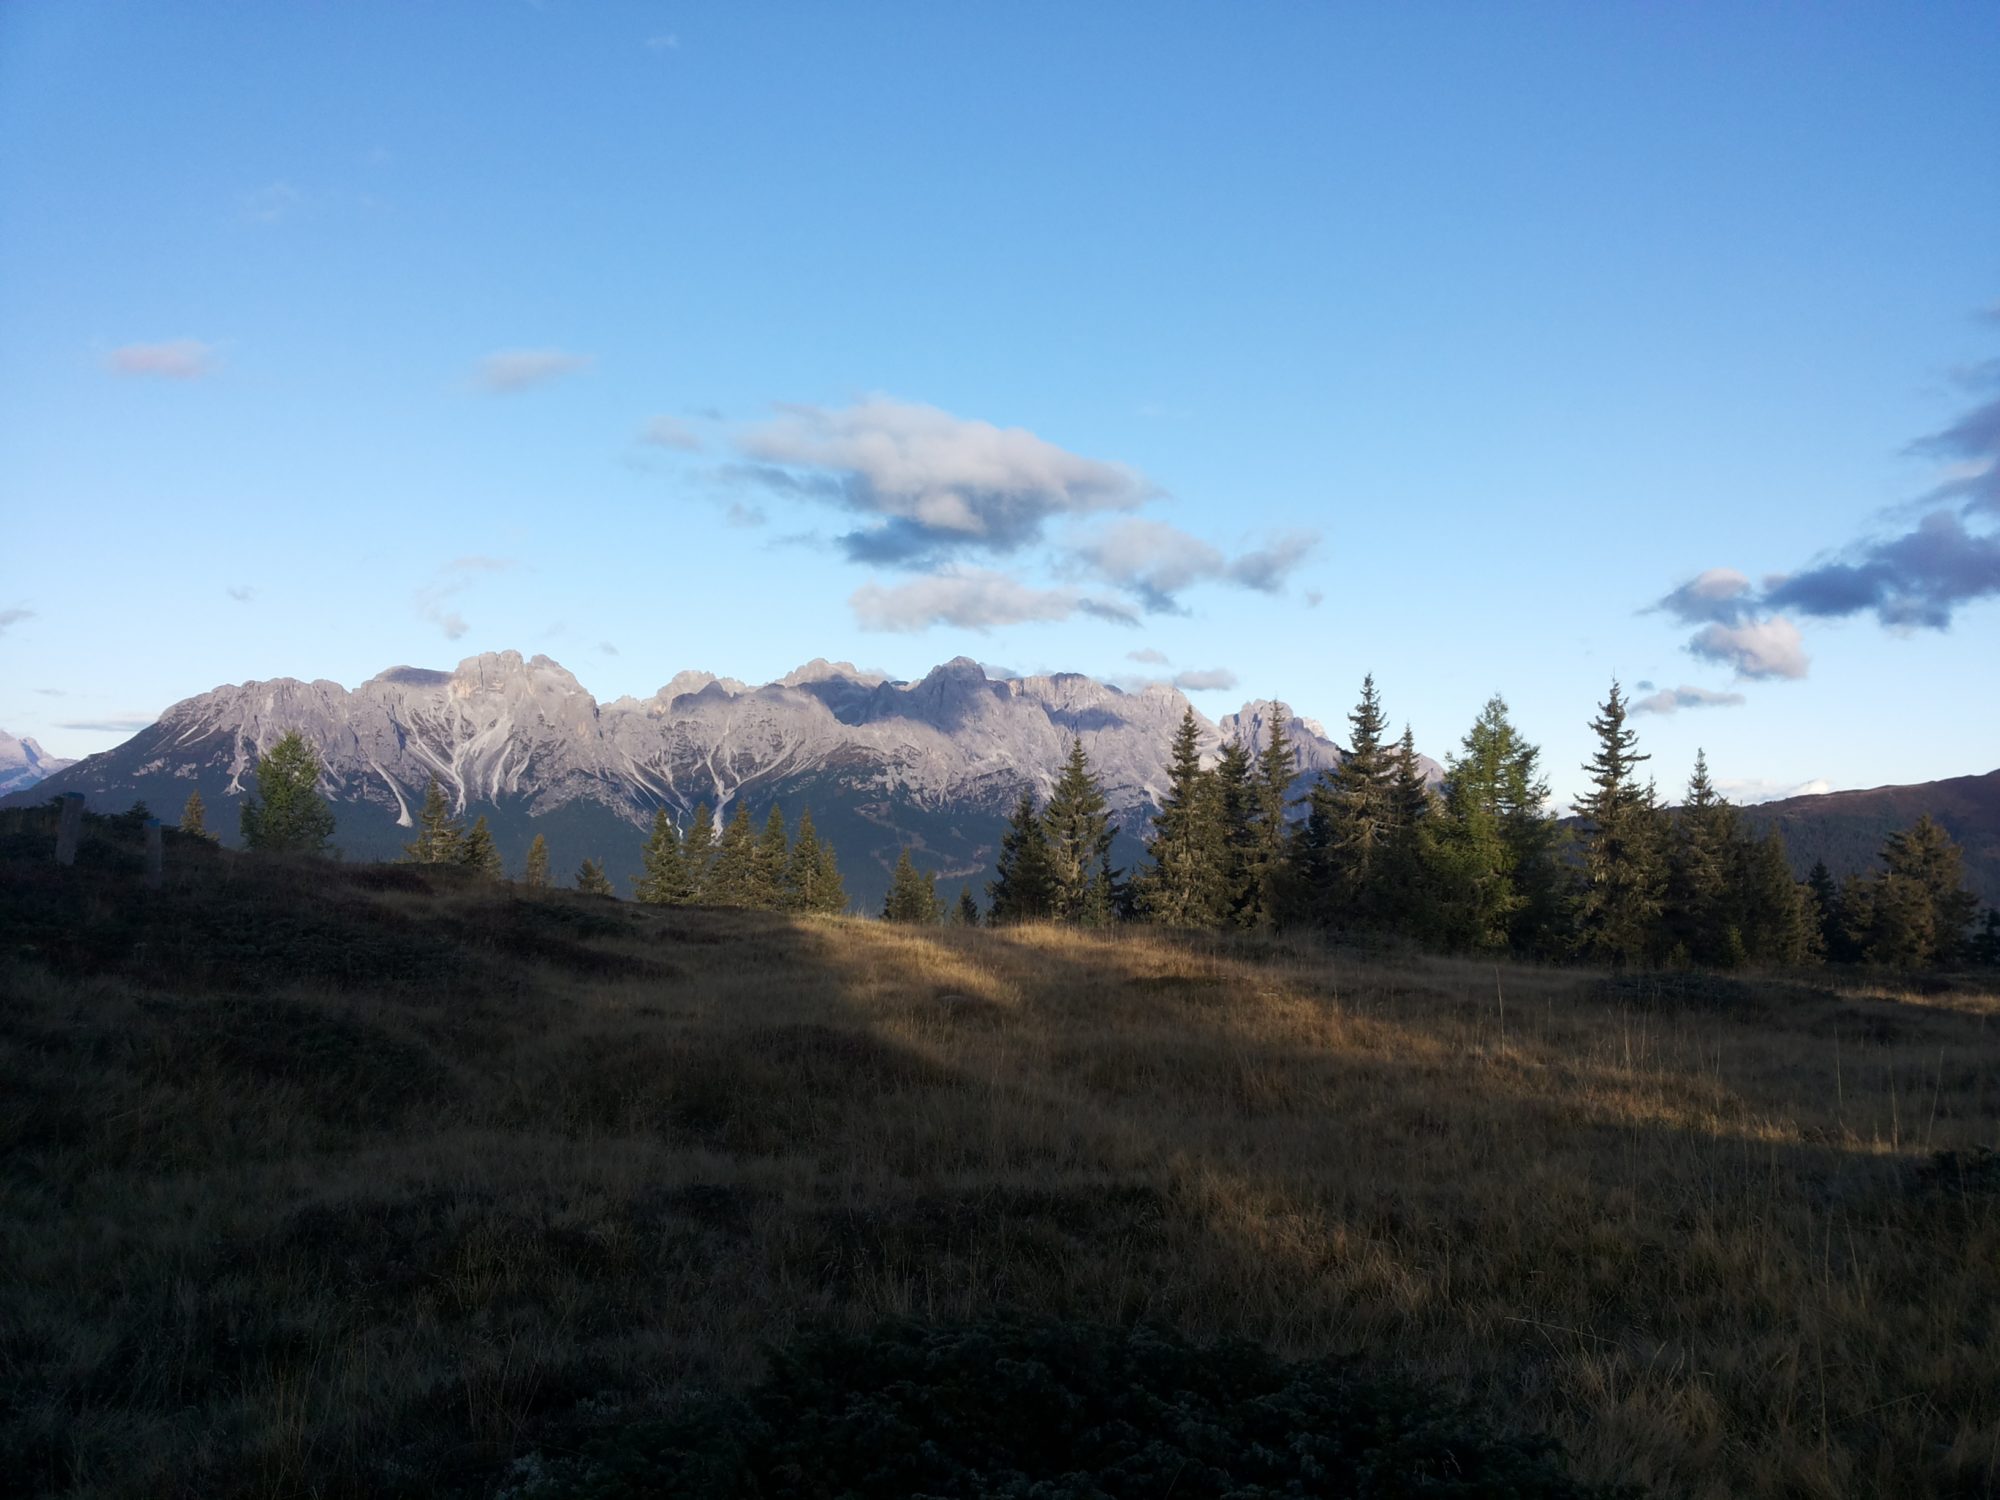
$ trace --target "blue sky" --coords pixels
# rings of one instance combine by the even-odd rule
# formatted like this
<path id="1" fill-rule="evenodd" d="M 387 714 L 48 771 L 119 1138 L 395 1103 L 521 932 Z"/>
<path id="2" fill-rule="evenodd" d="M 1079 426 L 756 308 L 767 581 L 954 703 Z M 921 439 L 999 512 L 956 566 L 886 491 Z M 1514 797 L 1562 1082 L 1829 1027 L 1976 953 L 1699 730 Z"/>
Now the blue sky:
<path id="1" fill-rule="evenodd" d="M 1123 679 L 1186 674 L 1210 716 L 1274 694 L 1336 727 L 1371 669 L 1394 717 L 1442 756 L 1492 691 L 1504 692 L 1567 791 L 1611 674 L 1658 707 L 1637 720 L 1663 786 L 1681 782 L 1697 745 L 1742 789 L 1875 785 L 1993 769 L 2000 543 L 2000 10 L 1992 6 L 697 6 L 596 3 L 185 5 L 20 2 L 0 13 L 0 725 L 71 756 L 109 747 L 171 702 L 225 681 L 287 675 L 344 681 L 503 647 L 554 655 L 601 698 L 651 692 L 685 666 L 761 682 L 818 655 L 912 676 L 949 657 Z"/>

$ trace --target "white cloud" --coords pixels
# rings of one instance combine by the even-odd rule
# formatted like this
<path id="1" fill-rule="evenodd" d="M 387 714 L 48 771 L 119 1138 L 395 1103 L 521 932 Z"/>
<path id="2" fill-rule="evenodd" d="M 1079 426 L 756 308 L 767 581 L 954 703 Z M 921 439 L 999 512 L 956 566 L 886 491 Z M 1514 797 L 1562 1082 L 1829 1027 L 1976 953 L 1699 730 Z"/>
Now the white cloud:
<path id="1" fill-rule="evenodd" d="M 1175 675 L 1172 680 L 1174 686 L 1185 691 L 1226 690 L 1237 686 L 1239 679 L 1231 669 L 1219 668 L 1184 671 Z"/>
<path id="2" fill-rule="evenodd" d="M 1169 663 L 1169 656 L 1155 648 L 1148 647 L 1128 652 L 1127 659 L 1141 664 L 1163 665 Z"/>
<path id="3" fill-rule="evenodd" d="M 1199 582 L 1220 582 L 1264 592 L 1275 591 L 1318 542 L 1315 533 L 1293 531 L 1278 538 L 1269 546 L 1229 558 L 1218 548 L 1168 523 L 1147 517 L 1129 517 L 1115 521 L 1073 545 L 1072 554 L 1083 566 L 1138 597 L 1147 610 L 1172 612 L 1179 608 L 1178 595 Z"/>
<path id="4" fill-rule="evenodd" d="M 985 569 L 959 569 L 917 578 L 891 587 L 872 582 L 856 590 L 850 601 L 860 627 L 870 631 L 917 632 L 939 624 L 981 632 L 996 627 L 1035 621 L 1058 621 L 1082 612 L 1122 623 L 1136 623 L 1136 619 L 1116 605 L 1083 597 L 1073 590 L 1035 588 L 1005 574 Z"/>
<path id="5" fill-rule="evenodd" d="M 1662 689 L 1632 703 L 1632 712 L 1670 715 L 1683 708 L 1691 708 L 1739 706 L 1747 701 L 1742 693 L 1713 690 L 1691 686 L 1682 686 L 1677 688 Z M 1642 689 L 1652 684 L 1641 684 Z"/>
<path id="6" fill-rule="evenodd" d="M 1746 575 L 1729 568 L 1710 568 L 1666 595 L 1654 607 L 1688 623 L 1713 622 L 1736 623 L 1755 602 L 1752 584 Z"/>
<path id="7" fill-rule="evenodd" d="M 214 374 L 219 366 L 214 346 L 197 339 L 186 338 L 156 343 L 135 343 L 114 348 L 107 357 L 107 367 L 117 375 L 183 380 L 195 380 Z"/>
<path id="8" fill-rule="evenodd" d="M 1133 509 L 1152 495 L 1153 489 L 1135 470 L 1068 452 L 1029 431 L 956 416 L 935 407 L 876 396 L 846 408 L 793 407 L 739 435 L 742 453 L 765 467 L 755 475 L 776 489 L 803 498 L 832 502 L 872 518 L 874 523 L 841 539 L 849 555 L 856 560 L 920 565 L 969 551 L 1008 552 L 1038 540 L 1050 517 Z"/>
<path id="9" fill-rule="evenodd" d="M 1693 637 L 1687 649 L 1697 657 L 1732 666 L 1740 678 L 1756 680 L 1779 678 L 1799 680 L 1807 675 L 1808 665 L 1799 628 L 1783 616 L 1731 625 L 1718 622 L 1708 624 Z"/>
<path id="10" fill-rule="evenodd" d="M 566 375 L 589 368 L 594 363 L 594 357 L 552 349 L 538 350 L 503 350 L 487 355 L 479 363 L 474 381 L 485 392 L 497 394 L 514 393 L 556 380 Z"/>

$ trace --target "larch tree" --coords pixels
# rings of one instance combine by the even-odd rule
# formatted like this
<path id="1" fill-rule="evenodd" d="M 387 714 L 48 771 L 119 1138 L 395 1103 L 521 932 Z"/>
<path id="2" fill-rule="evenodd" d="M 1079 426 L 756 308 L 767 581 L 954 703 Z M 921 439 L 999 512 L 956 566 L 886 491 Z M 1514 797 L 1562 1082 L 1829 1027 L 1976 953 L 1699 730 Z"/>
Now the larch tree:
<path id="1" fill-rule="evenodd" d="M 245 848 L 265 852 L 295 854 L 319 854 L 327 849 L 335 824 L 333 810 L 316 789 L 321 768 L 318 754 L 298 730 L 287 732 L 258 760 L 255 770 L 258 790 L 244 800 L 240 813 L 240 835 Z"/>
<path id="2" fill-rule="evenodd" d="M 753 904 L 756 837 L 747 805 L 740 801 L 733 816 L 723 830 L 710 871 L 707 899 L 713 904 L 732 907 L 745 907 Z"/>
<path id="3" fill-rule="evenodd" d="M 642 872 L 634 877 L 636 901 L 653 905 L 681 905 L 688 901 L 690 892 L 686 866 L 682 855 L 680 833 L 665 807 L 656 808 L 648 838 L 642 848 Z"/>
<path id="4" fill-rule="evenodd" d="M 958 925 L 970 928 L 978 928 L 981 924 L 981 913 L 968 885 L 962 885 L 955 913 L 955 919 Z"/>
<path id="5" fill-rule="evenodd" d="M 531 842 L 526 855 L 523 873 L 523 885 L 530 890 L 543 890 L 548 888 L 550 881 L 550 865 L 548 848 L 545 836 L 538 832 Z"/>
<path id="6" fill-rule="evenodd" d="M 598 860 L 586 857 L 580 864 L 575 876 L 575 888 L 579 893 L 616 898 L 615 888 Z"/>
<path id="7" fill-rule="evenodd" d="M 208 831 L 205 820 L 205 806 L 199 790 L 191 791 L 184 805 L 179 824 L 180 831 L 191 836 L 215 841 L 215 836 Z"/>
<path id="8" fill-rule="evenodd" d="M 715 902 L 712 877 L 715 854 L 714 821 L 709 804 L 704 801 L 697 803 L 683 841 L 683 859 L 692 900 L 701 903 Z"/>

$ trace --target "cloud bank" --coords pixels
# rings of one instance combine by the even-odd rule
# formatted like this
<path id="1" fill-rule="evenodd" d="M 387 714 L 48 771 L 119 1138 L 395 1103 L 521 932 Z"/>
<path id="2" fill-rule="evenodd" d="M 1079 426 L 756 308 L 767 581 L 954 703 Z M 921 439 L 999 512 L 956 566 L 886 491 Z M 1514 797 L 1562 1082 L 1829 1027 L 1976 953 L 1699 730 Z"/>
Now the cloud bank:
<path id="1" fill-rule="evenodd" d="M 1074 590 L 1034 588 L 1006 574 L 988 569 L 965 568 L 917 578 L 891 587 L 871 582 L 856 590 L 849 601 L 859 624 L 864 630 L 913 633 L 939 624 L 982 632 L 1002 626 L 1039 621 L 1059 621 L 1081 614 L 1121 624 L 1137 624 L 1137 616 L 1116 602 L 1087 598 Z"/>
<path id="2" fill-rule="evenodd" d="M 1631 706 L 1633 713 L 1670 715 L 1683 708 L 1726 707 L 1743 705 L 1746 701 L 1744 694 L 1687 686 L 1660 690 L 1635 701 Z"/>

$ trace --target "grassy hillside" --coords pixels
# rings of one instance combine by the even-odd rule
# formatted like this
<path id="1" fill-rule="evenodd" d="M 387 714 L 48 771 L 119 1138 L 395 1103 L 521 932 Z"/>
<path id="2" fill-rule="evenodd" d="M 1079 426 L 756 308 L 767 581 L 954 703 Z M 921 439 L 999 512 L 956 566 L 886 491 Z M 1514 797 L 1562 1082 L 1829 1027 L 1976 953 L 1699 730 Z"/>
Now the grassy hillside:
<path id="1" fill-rule="evenodd" d="M 0 842 L 0 1491 L 107 1496 L 489 1494 L 702 1393 L 742 1389 L 805 1330 L 863 1330 L 889 1314 L 943 1324 L 1005 1310 L 1257 1340 L 1283 1359 L 1350 1354 L 1479 1403 L 1509 1430 L 1553 1432 L 1585 1479 L 1630 1479 L 1659 1494 L 1978 1495 L 2000 1485 L 2000 1167 L 2000 997 L 1967 981 L 1634 978 L 1138 934 L 919 931 L 515 894 L 409 868 L 271 864 L 176 843 L 167 889 L 142 892 L 129 837 L 97 824 L 76 871 L 55 870 L 41 829 L 15 814 Z"/>

